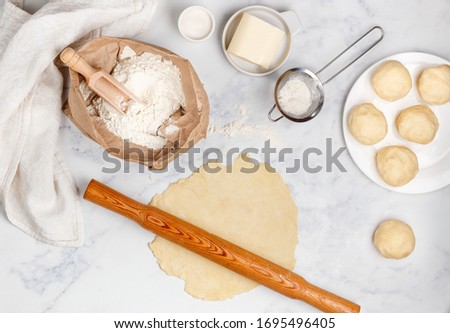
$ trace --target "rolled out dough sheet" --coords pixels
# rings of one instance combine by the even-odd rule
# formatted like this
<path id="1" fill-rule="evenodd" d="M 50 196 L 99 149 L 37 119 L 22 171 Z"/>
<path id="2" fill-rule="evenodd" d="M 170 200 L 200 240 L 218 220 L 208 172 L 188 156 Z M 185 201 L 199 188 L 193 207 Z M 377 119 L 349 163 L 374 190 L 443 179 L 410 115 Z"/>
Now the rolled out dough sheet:
<path id="1" fill-rule="evenodd" d="M 227 172 L 226 167 L 217 163 L 208 163 L 209 169 L 217 168 L 221 171 L 215 173 L 207 172 L 204 166 L 191 176 L 170 185 L 164 193 L 155 196 L 150 204 L 170 213 L 276 263 L 291 270 L 295 267 L 295 248 L 298 241 L 297 232 L 297 208 L 293 200 L 288 187 L 283 181 L 280 175 L 272 171 L 267 171 L 265 165 L 261 164 L 257 172 L 251 173 L 241 172 L 241 168 L 248 168 L 253 165 L 239 157 L 233 164 L 231 172 Z M 223 300 L 255 288 L 258 284 L 160 237 L 156 237 L 154 241 L 149 245 L 155 256 L 161 269 L 168 274 L 176 276 L 185 281 L 185 291 L 194 297 L 205 300 Z"/>

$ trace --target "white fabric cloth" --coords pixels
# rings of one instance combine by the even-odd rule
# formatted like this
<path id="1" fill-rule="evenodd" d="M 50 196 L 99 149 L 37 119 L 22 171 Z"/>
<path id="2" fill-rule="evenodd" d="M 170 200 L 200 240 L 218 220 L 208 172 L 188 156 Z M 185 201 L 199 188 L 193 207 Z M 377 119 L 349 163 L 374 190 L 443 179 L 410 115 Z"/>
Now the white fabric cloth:
<path id="1" fill-rule="evenodd" d="M 146 29 L 156 7 L 156 0 L 104 0 L 80 1 L 58 0 L 50 1 L 32 16 L 19 8 L 20 1 L 5 0 L 4 7 L 0 21 L 0 186 L 1 199 L 8 219 L 16 226 L 37 239 L 54 245 L 69 246 L 82 246 L 84 235 L 79 195 L 73 178 L 56 150 L 61 117 L 63 78 L 53 61 L 64 47 L 82 38 L 90 38 L 100 35 L 107 35 L 120 37 L 136 35 Z"/>

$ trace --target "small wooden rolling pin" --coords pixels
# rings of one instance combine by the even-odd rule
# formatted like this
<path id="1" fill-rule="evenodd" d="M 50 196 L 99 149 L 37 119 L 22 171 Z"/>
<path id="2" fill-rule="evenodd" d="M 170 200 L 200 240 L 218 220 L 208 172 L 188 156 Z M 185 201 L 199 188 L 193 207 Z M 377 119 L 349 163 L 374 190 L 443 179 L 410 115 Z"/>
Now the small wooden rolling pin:
<path id="1" fill-rule="evenodd" d="M 282 267 L 219 237 L 209 233 L 185 221 L 155 207 L 145 205 L 133 200 L 93 179 L 85 191 L 84 198 L 107 209 L 111 210 L 133 220 L 146 229 L 158 235 L 231 270 L 291 298 L 301 300 L 324 312 L 359 312 L 360 306 L 350 301 L 324 290 L 309 283 L 302 277 Z"/>

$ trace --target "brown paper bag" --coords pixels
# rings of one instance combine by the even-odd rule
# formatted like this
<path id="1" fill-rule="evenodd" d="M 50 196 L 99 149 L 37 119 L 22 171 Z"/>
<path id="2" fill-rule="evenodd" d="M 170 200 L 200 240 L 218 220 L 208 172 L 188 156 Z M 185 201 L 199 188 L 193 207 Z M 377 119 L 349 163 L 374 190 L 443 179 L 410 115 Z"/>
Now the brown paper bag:
<path id="1" fill-rule="evenodd" d="M 145 52 L 159 55 L 163 58 L 172 61 L 180 70 L 183 88 L 186 100 L 186 107 L 171 116 L 170 122 L 181 130 L 166 138 L 168 142 L 163 149 L 156 151 L 130 142 L 125 145 L 123 139 L 110 132 L 98 116 L 90 115 L 87 108 L 88 103 L 84 100 L 79 87 L 84 78 L 70 69 L 70 80 L 71 84 L 67 103 L 63 111 L 73 123 L 87 136 L 99 144 L 111 154 L 120 158 L 145 164 L 150 168 L 163 169 L 170 162 L 206 136 L 209 118 L 210 107 L 207 95 L 195 71 L 189 61 L 165 49 L 149 44 L 128 39 L 105 37 L 100 37 L 89 42 L 82 47 L 78 51 L 87 61 L 91 66 L 111 72 L 121 51 L 125 46 L 129 46 L 139 55 Z M 164 132 L 165 124 L 159 129 Z"/>

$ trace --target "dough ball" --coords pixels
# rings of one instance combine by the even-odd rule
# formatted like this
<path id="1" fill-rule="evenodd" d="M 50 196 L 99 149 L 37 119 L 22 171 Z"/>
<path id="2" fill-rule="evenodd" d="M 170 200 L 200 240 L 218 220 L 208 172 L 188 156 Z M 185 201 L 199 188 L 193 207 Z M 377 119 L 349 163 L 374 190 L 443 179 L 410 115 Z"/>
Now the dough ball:
<path id="1" fill-rule="evenodd" d="M 403 186 L 412 180 L 416 175 L 418 171 L 418 161 L 415 153 L 406 147 L 402 146 L 388 146 L 379 150 L 376 156 L 376 163 L 378 172 L 382 179 L 388 184 L 395 187 Z"/>
<path id="2" fill-rule="evenodd" d="M 434 139 L 439 127 L 439 122 L 432 110 L 428 107 L 424 105 L 417 105 L 405 109 L 401 111 L 396 120 L 396 125 L 400 134 L 404 139 L 421 144 L 428 144 Z"/>
<path id="3" fill-rule="evenodd" d="M 378 67 L 373 75 L 371 80 L 373 88 L 379 97 L 388 101 L 395 101 L 406 96 L 411 89 L 412 85 L 411 77 L 409 72 L 399 61 L 386 61 Z"/>
<path id="4" fill-rule="evenodd" d="M 407 224 L 398 220 L 387 220 L 379 225 L 374 235 L 373 243 L 383 257 L 393 259 L 401 259 L 410 255 L 413 251 L 415 247 L 415 237 L 412 228 Z"/>
<path id="5" fill-rule="evenodd" d="M 423 70 L 420 75 L 417 83 L 418 87 L 419 93 L 424 101 L 431 104 L 442 104 L 446 103 L 450 101 L 450 65 L 442 65 L 438 66 L 429 68 Z"/>
<path id="6" fill-rule="evenodd" d="M 384 114 L 380 111 L 372 104 L 367 103 L 365 104 L 357 105 L 352 110 L 348 120 L 348 127 L 353 136 L 361 143 L 367 145 L 372 145 L 378 143 L 386 136 L 388 128 Z"/>

